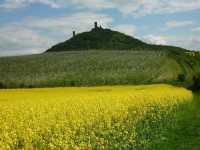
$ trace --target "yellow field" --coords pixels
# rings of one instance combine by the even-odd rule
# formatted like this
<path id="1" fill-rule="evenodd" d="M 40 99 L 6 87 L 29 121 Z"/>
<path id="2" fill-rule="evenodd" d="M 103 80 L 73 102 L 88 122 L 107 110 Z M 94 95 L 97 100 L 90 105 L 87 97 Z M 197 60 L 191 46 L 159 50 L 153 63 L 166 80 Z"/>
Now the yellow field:
<path id="1" fill-rule="evenodd" d="M 186 103 L 192 101 L 192 93 L 188 90 L 167 85 L 150 85 L 148 86 L 123 86 L 97 87 L 63 88 L 35 89 L 24 89 L 0 90 L 0 149 L 108 149 L 125 148 L 129 149 L 145 147 L 152 138 L 161 138 L 161 133 L 166 124 L 171 121 L 169 115 L 172 114 L 180 104 Z"/>

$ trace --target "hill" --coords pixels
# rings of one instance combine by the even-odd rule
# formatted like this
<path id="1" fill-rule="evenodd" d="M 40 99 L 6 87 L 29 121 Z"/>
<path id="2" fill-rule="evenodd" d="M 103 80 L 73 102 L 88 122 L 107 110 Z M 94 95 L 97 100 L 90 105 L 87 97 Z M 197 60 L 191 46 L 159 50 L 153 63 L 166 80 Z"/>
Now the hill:
<path id="1" fill-rule="evenodd" d="M 173 59 L 168 57 L 165 52 L 155 51 L 120 51 L 122 50 L 114 51 L 101 51 L 91 50 L 89 51 L 74 51 L 50 53 L 46 53 L 35 55 L 26 56 L 4 57 L 0 58 L 0 87 L 3 88 L 34 87 L 48 87 L 71 86 L 85 86 L 108 85 L 141 84 L 163 82 L 176 80 L 178 74 L 183 71 L 177 61 Z"/>
<path id="2" fill-rule="evenodd" d="M 172 46 L 156 45 L 148 44 L 140 40 L 124 34 L 116 31 L 113 31 L 109 29 L 104 29 L 100 27 L 96 27 L 91 30 L 91 31 L 78 34 L 69 39 L 64 42 L 62 42 L 53 46 L 45 52 L 51 52 L 70 51 L 91 50 L 134 50 L 138 51 L 139 50 L 143 51 L 146 50 L 157 51 L 161 51 L 172 52 L 178 54 L 186 52 L 188 50 L 181 48 Z"/>
<path id="3" fill-rule="evenodd" d="M 137 39 L 131 37 L 119 32 L 110 30 L 111 29 L 95 28 L 89 32 L 85 32 L 78 34 L 70 39 L 66 41 L 53 46 L 45 52 L 60 51 L 79 50 L 92 50 L 96 49 L 101 50 L 119 50 L 137 48 L 142 48 L 146 47 L 147 44 Z"/>

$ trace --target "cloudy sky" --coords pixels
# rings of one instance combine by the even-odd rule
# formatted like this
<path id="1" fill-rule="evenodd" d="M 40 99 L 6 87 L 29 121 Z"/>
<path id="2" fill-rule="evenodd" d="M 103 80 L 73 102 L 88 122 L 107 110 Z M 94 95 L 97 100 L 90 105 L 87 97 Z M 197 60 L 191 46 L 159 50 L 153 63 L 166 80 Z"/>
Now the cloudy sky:
<path id="1" fill-rule="evenodd" d="M 74 30 L 78 33 L 91 30 L 95 21 L 104 28 L 110 28 L 119 31 L 137 38 L 148 43 L 178 46 L 192 50 L 200 50 L 200 0 L 0 0 L 0 56 L 8 56 L 41 53 L 55 44 L 66 40 L 72 37 L 72 31 Z"/>

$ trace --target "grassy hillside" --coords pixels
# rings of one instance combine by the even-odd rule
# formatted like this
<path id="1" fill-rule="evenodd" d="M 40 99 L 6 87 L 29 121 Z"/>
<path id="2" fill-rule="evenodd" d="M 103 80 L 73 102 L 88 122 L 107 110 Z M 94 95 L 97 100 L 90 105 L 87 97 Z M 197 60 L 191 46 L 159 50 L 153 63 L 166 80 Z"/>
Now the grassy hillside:
<path id="1" fill-rule="evenodd" d="M 56 53 L 47 53 L 27 56 L 5 57 L 0 58 L 0 88 L 35 87 L 47 87 L 70 86 L 82 86 L 105 85 L 132 84 L 139 84 L 160 82 L 171 81 L 176 80 L 177 76 L 181 71 L 181 67 L 174 59 L 168 58 L 164 52 L 156 51 L 94 51 L 72 51 Z"/>

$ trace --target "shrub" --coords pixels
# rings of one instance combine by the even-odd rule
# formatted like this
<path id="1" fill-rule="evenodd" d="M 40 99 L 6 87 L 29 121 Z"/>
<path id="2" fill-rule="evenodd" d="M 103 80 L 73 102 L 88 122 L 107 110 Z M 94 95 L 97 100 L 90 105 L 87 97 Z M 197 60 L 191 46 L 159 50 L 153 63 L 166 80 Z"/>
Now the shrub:
<path id="1" fill-rule="evenodd" d="M 20 83 L 22 84 L 19 84 L 20 89 L 21 88 L 25 88 L 25 84 L 24 83 Z"/>
<path id="2" fill-rule="evenodd" d="M 183 82 L 183 80 L 184 82 L 186 78 L 185 74 L 181 73 L 178 75 L 178 80 Z"/>
<path id="3" fill-rule="evenodd" d="M 1 82 L 0 83 L 0 89 L 5 89 L 6 88 L 4 84 Z"/>
<path id="4" fill-rule="evenodd" d="M 76 82 L 72 80 L 71 82 L 70 80 L 70 86 L 74 87 L 76 84 L 74 83 Z"/>
<path id="5" fill-rule="evenodd" d="M 200 72 L 196 72 L 193 77 L 193 83 L 194 81 L 193 89 L 196 90 L 200 90 Z"/>
<path id="6" fill-rule="evenodd" d="M 28 85 L 28 88 L 34 88 L 34 85 Z"/>

